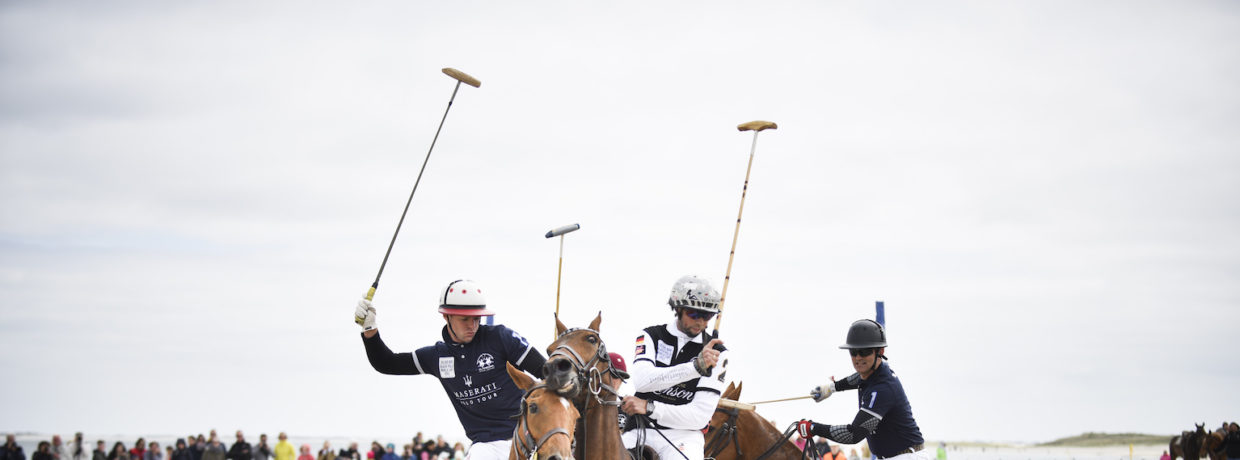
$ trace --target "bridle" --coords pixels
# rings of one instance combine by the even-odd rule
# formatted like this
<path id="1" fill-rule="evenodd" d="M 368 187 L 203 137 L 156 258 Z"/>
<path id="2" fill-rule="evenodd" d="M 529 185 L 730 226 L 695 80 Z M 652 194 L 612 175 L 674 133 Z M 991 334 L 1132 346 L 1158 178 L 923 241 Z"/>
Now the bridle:
<path id="1" fill-rule="evenodd" d="M 571 443 L 573 439 L 572 434 L 561 426 L 546 432 L 536 440 L 530 428 L 528 417 L 529 409 L 527 399 L 535 390 L 546 389 L 546 384 L 538 384 L 528 389 L 523 396 L 521 402 L 521 412 L 518 416 L 520 421 L 514 430 L 513 439 L 517 441 L 514 445 L 520 457 L 528 460 L 536 458 L 539 450 L 554 434 L 562 434 L 568 437 Z"/>
<path id="2" fill-rule="evenodd" d="M 573 328 L 567 330 L 557 338 L 557 342 L 561 341 L 570 334 L 579 332 L 591 334 L 597 343 L 597 349 L 587 363 L 577 351 L 567 344 L 560 344 L 549 354 L 548 361 L 558 356 L 565 357 L 574 367 L 577 372 L 577 382 L 578 388 L 584 386 L 600 405 L 620 406 L 618 390 L 603 382 L 602 373 L 606 372 L 619 379 L 627 379 L 629 375 L 613 366 L 606 348 L 598 332 L 592 329 L 584 328 Z M 617 400 L 607 401 L 600 395 L 603 390 L 617 396 Z M 606 363 L 606 368 L 599 370 L 599 362 Z M 587 408 L 579 408 L 583 413 L 583 419 Z"/>
<path id="3" fill-rule="evenodd" d="M 617 389 L 612 387 L 603 381 L 603 371 L 616 378 L 622 380 L 629 378 L 628 373 L 614 367 L 603 341 L 598 331 L 588 328 L 571 328 L 566 330 L 557 337 L 556 342 L 562 342 L 548 356 L 548 362 L 557 356 L 561 356 L 568 360 L 577 371 L 575 388 L 580 388 L 584 385 L 597 404 L 595 407 L 614 406 L 618 409 L 621 405 L 621 399 Z M 591 337 L 598 347 L 587 363 L 580 354 L 568 344 L 567 336 L 575 333 L 591 334 L 584 341 L 589 343 Z M 582 446 L 586 445 L 589 431 L 587 425 L 588 416 L 591 408 L 587 401 L 582 404 L 586 407 L 578 407 L 581 414 L 580 423 L 582 434 Z M 611 394 L 608 401 L 600 394 L 605 390 Z M 604 370 L 599 369 L 600 363 L 606 363 Z"/>
<path id="4" fill-rule="evenodd" d="M 715 407 L 716 412 L 724 412 L 729 416 L 717 430 L 709 429 L 714 434 L 707 442 L 705 446 L 706 458 L 714 458 L 730 444 L 734 447 L 737 458 L 745 458 L 738 443 L 738 421 L 740 409 L 734 408 Z M 789 441 L 796 430 L 796 423 L 793 423 L 765 452 L 758 456 L 756 460 L 762 460 L 774 455 L 784 443 Z M 817 450 L 813 443 L 807 441 L 806 445 L 802 452 L 801 458 L 808 458 L 813 459 L 819 457 Z"/>
<path id="5" fill-rule="evenodd" d="M 718 407 L 714 410 L 717 412 L 724 412 L 729 416 L 716 430 L 712 427 L 707 428 L 708 432 L 713 434 L 706 443 L 705 447 L 706 457 L 711 458 L 717 457 L 730 443 L 734 448 L 738 459 L 743 457 L 739 444 L 737 423 L 738 425 L 739 409 L 735 408 Z"/>

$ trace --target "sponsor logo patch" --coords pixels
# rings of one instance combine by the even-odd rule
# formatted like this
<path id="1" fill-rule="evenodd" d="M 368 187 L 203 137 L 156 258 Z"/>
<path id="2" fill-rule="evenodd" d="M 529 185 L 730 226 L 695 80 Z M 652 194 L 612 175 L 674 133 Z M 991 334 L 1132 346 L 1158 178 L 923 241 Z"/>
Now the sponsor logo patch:
<path id="1" fill-rule="evenodd" d="M 451 357 L 439 357 L 439 371 L 440 377 L 446 379 L 455 377 L 454 366 L 454 359 Z"/>
<path id="2" fill-rule="evenodd" d="M 635 355 L 639 356 L 645 354 L 646 349 L 645 345 L 638 345 L 635 351 Z"/>
<path id="3" fill-rule="evenodd" d="M 487 353 L 483 353 L 478 357 L 476 361 L 478 372 L 485 372 L 494 369 L 494 358 L 491 354 Z"/>

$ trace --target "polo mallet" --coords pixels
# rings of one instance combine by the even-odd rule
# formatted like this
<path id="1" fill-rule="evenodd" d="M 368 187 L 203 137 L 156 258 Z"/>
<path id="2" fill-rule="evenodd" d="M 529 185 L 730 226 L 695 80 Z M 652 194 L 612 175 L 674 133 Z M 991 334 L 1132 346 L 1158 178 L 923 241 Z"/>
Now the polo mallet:
<path id="1" fill-rule="evenodd" d="M 562 270 L 563 254 L 564 235 L 580 229 L 580 224 L 571 224 L 548 231 L 544 237 L 549 239 L 558 236 L 560 237 L 560 243 L 559 266 L 557 272 L 556 310 L 555 315 L 558 320 L 560 297 L 560 286 Z M 553 338 L 558 337 L 558 328 L 556 334 Z"/>
<path id="2" fill-rule="evenodd" d="M 455 87 L 422 165 L 397 226 L 374 281 L 366 294 L 366 300 L 372 300 L 389 257 L 414 195 L 417 189 L 445 120 L 462 82 L 476 88 L 480 87 L 480 81 L 471 76 L 453 68 L 443 68 L 442 72 L 457 81 Z M 354 316 L 355 320 L 359 325 L 363 323 L 364 318 Z"/>
<path id="3" fill-rule="evenodd" d="M 809 399 L 813 397 L 812 395 L 803 396 L 786 398 L 772 400 L 760 401 L 748 403 L 751 408 L 753 405 L 762 404 L 780 402 L 798 400 L 805 399 Z"/>
<path id="4" fill-rule="evenodd" d="M 767 121 L 751 121 L 737 126 L 738 131 L 753 131 L 754 133 L 741 199 L 731 248 L 719 305 L 719 313 L 716 317 L 713 335 L 717 338 L 727 293 L 737 240 L 741 223 L 745 199 L 758 135 L 762 131 L 768 129 L 777 129 L 776 123 Z"/>

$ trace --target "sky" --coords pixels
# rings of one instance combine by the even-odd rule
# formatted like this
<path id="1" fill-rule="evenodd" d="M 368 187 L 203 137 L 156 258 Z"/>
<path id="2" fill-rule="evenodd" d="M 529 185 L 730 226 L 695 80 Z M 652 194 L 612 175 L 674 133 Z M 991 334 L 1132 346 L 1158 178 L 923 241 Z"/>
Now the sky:
<path id="1" fill-rule="evenodd" d="M 457 278 L 482 283 L 496 318 L 542 348 L 553 340 L 557 278 L 561 319 L 583 327 L 599 313 L 608 348 L 629 354 L 639 329 L 672 319 L 665 297 L 676 278 L 692 273 L 722 285 L 753 136 L 735 127 L 750 120 L 776 121 L 757 141 L 720 333 L 731 350 L 729 377 L 744 384 L 743 402 L 799 396 L 830 378 L 853 372 L 841 345 L 849 324 L 886 302 L 890 357 L 926 439 L 1037 442 L 1092 431 L 1167 434 L 1240 417 L 1240 359 L 1234 351 L 1240 300 L 1240 5 L 1228 1 L 802 2 L 68 2 L 0 2 L 0 405 L 4 432 L 156 434 L 232 430 L 366 438 L 428 432 L 464 439 L 447 398 L 433 377 L 381 376 L 368 365 L 352 312 L 375 275 L 455 85 L 440 69 L 451 66 L 482 80 L 481 88 L 460 87 L 373 299 L 383 337 L 398 352 L 439 341 L 438 291 Z M 856 411 L 853 393 L 762 406 L 758 412 L 782 427 L 800 418 L 846 424 Z M 542 234 L 573 222 L 583 227 L 565 238 L 561 275 L 558 241 Z"/>

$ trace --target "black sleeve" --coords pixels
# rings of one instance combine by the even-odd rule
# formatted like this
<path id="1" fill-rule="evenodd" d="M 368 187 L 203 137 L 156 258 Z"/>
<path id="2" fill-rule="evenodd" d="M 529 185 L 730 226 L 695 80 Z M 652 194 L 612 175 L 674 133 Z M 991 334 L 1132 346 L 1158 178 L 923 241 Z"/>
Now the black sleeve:
<path id="1" fill-rule="evenodd" d="M 861 381 L 860 375 L 857 372 L 843 379 L 835 382 L 836 391 L 840 391 L 851 390 L 859 388 Z"/>
<path id="2" fill-rule="evenodd" d="M 540 379 L 544 379 L 543 370 L 546 359 L 538 350 L 530 346 L 529 351 L 519 365 L 518 368 L 531 374 Z"/>
<path id="3" fill-rule="evenodd" d="M 861 409 L 857 414 L 852 424 L 846 425 L 827 425 L 814 423 L 812 427 L 813 434 L 823 437 L 835 442 L 843 444 L 855 444 L 871 435 L 882 418 Z"/>
<path id="4" fill-rule="evenodd" d="M 369 362 L 375 370 L 383 374 L 396 375 L 415 375 L 419 373 L 414 361 L 413 353 L 393 353 L 381 339 L 378 331 L 374 336 L 370 338 L 362 337 Z"/>

